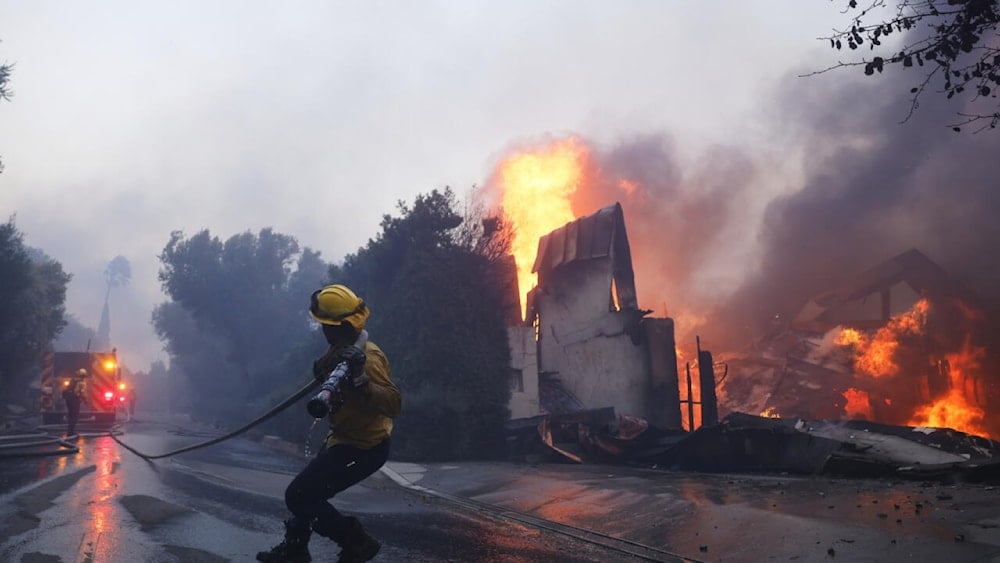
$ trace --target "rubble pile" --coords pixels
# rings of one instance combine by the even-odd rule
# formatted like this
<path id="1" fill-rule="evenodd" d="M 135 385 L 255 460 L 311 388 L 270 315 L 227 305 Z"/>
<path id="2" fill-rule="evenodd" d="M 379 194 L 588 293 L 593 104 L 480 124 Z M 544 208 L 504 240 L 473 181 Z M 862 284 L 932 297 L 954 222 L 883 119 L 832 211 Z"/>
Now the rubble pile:
<path id="1" fill-rule="evenodd" d="M 618 416 L 609 408 L 539 418 L 535 427 L 522 424 L 519 430 L 510 429 L 509 436 L 519 454 L 537 460 L 633 465 L 668 470 L 732 473 L 779 473 L 870 478 L 888 478 L 948 482 L 1000 482 L 1000 442 L 948 429 L 895 426 L 864 421 L 814 421 L 765 417 L 733 412 L 716 425 L 702 427 L 693 432 L 657 429 L 634 417 Z"/>

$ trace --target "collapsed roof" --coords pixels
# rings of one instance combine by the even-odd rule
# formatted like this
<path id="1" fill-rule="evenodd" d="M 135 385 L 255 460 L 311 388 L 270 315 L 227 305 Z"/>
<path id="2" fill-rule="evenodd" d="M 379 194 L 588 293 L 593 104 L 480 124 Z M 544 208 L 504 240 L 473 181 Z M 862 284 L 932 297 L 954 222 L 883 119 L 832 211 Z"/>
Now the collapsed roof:
<path id="1" fill-rule="evenodd" d="M 532 272 L 538 274 L 539 286 L 545 285 L 555 269 L 575 262 L 601 258 L 611 258 L 616 302 L 621 310 L 638 310 L 630 246 L 627 237 L 622 206 L 617 202 L 590 215 L 579 218 L 541 237 Z M 527 320 L 533 319 L 534 305 L 529 300 Z"/>
<path id="2" fill-rule="evenodd" d="M 914 297 L 944 297 L 961 295 L 965 293 L 944 269 L 918 250 L 910 249 L 863 272 L 841 287 L 818 295 L 807 303 L 792 322 L 793 326 L 798 329 L 822 332 L 840 324 L 850 324 L 859 328 L 872 328 L 885 324 L 893 314 L 911 307 Z M 879 295 L 879 309 L 866 315 L 861 312 L 864 302 L 873 295 Z M 908 295 L 904 296 L 898 295 L 904 286 Z"/>

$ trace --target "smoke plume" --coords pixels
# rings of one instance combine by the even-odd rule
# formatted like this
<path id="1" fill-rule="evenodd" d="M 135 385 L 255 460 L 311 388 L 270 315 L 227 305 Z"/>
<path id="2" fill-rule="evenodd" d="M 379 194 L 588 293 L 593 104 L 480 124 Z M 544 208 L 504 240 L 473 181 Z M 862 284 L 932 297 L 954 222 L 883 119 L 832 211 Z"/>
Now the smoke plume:
<path id="1" fill-rule="evenodd" d="M 906 121 L 909 105 L 907 92 L 919 75 L 905 72 L 866 79 L 845 70 L 807 78 L 788 76 L 762 111 L 774 122 L 772 149 L 785 157 L 781 163 L 770 159 L 768 151 L 717 145 L 696 159 L 683 159 L 669 134 L 646 134 L 593 150 L 591 168 L 572 203 L 578 217 L 618 200 L 623 204 L 635 267 L 640 306 L 677 319 L 680 346 L 697 331 L 713 339 L 717 348 L 736 349 L 749 343 L 776 318 L 792 317 L 812 296 L 836 288 L 864 270 L 911 248 L 919 249 L 977 295 L 995 319 L 1000 308 L 1000 263 L 991 258 L 1000 239 L 1000 158 L 1000 134 L 992 131 L 955 133 L 948 127 L 962 108 L 931 91 L 925 94 L 917 111 Z M 802 159 L 797 180 L 788 189 L 774 186 L 788 176 L 787 162 Z"/>

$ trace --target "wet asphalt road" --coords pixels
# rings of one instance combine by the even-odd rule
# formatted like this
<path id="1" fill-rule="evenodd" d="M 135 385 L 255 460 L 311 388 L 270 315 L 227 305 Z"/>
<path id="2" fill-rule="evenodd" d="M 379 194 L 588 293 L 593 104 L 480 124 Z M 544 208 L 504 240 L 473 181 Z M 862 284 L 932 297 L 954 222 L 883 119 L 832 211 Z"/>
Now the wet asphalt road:
<path id="1" fill-rule="evenodd" d="M 727 562 L 792 561 L 896 562 L 901 561 L 952 562 L 1000 561 L 1000 490 L 993 486 L 769 475 L 721 475 L 680 473 L 622 467 L 575 465 L 551 465 L 539 466 L 480 464 L 411 465 L 396 463 L 392 467 L 406 479 L 438 491 L 605 534 L 667 551 L 693 560 Z"/>
<path id="2" fill-rule="evenodd" d="M 286 484 L 306 461 L 243 438 L 149 463 L 124 449 L 109 436 L 85 436 L 79 440 L 80 453 L 53 457 L 0 460 L 0 561 L 29 563 L 78 562 L 202 562 L 253 561 L 255 553 L 278 542 L 286 514 L 282 495 Z M 336 504 L 343 511 L 357 516 L 384 545 L 376 561 L 422 562 L 463 561 L 561 562 L 614 560 L 604 549 L 484 513 L 462 509 L 432 496 L 415 493 L 378 474 L 337 497 Z M 216 435 L 163 422 L 134 422 L 125 424 L 120 439 L 144 453 L 157 454 L 205 440 Z M 337 552 L 334 543 L 316 536 L 309 545 L 315 561 L 335 561 Z"/>
<path id="3" fill-rule="evenodd" d="M 374 561 L 412 562 L 727 561 L 1000 561 L 1000 491 L 988 486 L 775 476 L 696 475 L 631 468 L 555 464 L 535 465 L 494 463 L 410 464 L 391 461 L 385 470 L 336 498 L 338 508 L 358 516 L 385 547 Z M 0 561 L 39 563 L 95 561 L 212 562 L 254 560 L 254 554 L 278 541 L 284 512 L 282 490 L 306 460 L 242 438 L 150 463 L 124 450 L 107 435 L 82 438 L 78 455 L 0 461 Z M 127 423 L 120 440 L 153 455 L 214 437 L 216 432 L 164 420 Z M 335 561 L 336 547 L 324 538 L 314 538 L 311 548 L 315 561 Z"/>

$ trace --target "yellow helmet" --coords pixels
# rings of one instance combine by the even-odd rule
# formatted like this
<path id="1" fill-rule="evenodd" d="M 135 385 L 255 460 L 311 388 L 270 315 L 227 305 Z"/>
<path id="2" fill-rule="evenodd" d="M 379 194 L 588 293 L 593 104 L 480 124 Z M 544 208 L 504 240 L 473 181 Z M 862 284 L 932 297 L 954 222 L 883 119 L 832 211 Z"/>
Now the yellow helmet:
<path id="1" fill-rule="evenodd" d="M 76 371 L 75 374 L 76 377 L 86 377 L 88 373 L 86 369 L 81 368 Z"/>
<path id="2" fill-rule="evenodd" d="M 326 286 L 312 294 L 309 312 L 311 317 L 318 322 L 325 325 L 340 325 L 345 322 L 349 323 L 359 333 L 365 326 L 370 311 L 362 299 L 344 285 L 335 284 Z"/>

